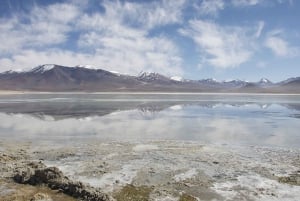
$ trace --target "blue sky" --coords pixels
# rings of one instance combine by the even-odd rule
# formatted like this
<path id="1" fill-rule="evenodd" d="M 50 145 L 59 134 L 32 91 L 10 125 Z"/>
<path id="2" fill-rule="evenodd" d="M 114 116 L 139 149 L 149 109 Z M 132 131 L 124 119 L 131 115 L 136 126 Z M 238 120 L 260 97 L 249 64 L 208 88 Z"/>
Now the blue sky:
<path id="1" fill-rule="evenodd" d="M 132 0 L 128 1 L 118 0 L 92 0 L 88 1 L 74 0 L 25 0 L 0 0 L 0 70 L 19 69 L 29 69 L 41 64 L 58 64 L 70 66 L 83 65 L 89 65 L 107 70 L 136 75 L 142 71 L 157 72 L 170 76 L 180 76 L 191 79 L 214 78 L 221 80 L 226 80 L 238 78 L 243 80 L 256 81 L 262 77 L 266 77 L 273 81 L 279 81 L 291 77 L 300 76 L 300 1 L 296 0 L 172 0 L 152 1 Z"/>

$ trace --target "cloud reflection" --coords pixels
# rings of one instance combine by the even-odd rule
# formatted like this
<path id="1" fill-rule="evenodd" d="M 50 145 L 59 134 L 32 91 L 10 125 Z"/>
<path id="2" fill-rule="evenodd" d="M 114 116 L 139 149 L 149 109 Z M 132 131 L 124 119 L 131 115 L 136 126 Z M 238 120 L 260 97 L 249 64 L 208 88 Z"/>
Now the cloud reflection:
<path id="1" fill-rule="evenodd" d="M 70 107 L 76 115 L 60 110 L 61 114 L 68 118 L 57 118 L 47 114 L 53 110 L 45 110 L 37 116 L 38 113 L 31 114 L 24 109 L 22 113 L 13 112 L 9 113 L 8 111 L 0 113 L 0 131 L 2 139 L 28 139 L 33 140 L 73 141 L 85 139 L 90 140 L 96 139 L 101 140 L 126 141 L 171 140 L 196 141 L 206 143 L 229 144 L 270 145 L 299 147 L 300 141 L 299 129 L 300 129 L 299 119 L 290 117 L 294 110 L 278 104 L 272 104 L 267 107 L 262 107 L 257 104 L 233 104 L 217 103 L 213 104 L 201 103 L 178 104 L 178 102 L 171 103 L 151 103 L 145 104 L 135 103 L 130 105 L 116 107 L 107 107 L 104 113 L 97 113 L 104 110 L 95 108 L 94 111 L 85 109 L 76 111 L 74 107 Z"/>

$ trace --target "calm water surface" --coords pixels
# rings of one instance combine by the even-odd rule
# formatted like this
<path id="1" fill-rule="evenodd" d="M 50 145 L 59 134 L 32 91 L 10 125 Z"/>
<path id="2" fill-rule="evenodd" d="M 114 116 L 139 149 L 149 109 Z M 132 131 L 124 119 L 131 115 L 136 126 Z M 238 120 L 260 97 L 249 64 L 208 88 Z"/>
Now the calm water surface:
<path id="1" fill-rule="evenodd" d="M 0 95 L 0 140 L 10 140 L 53 141 L 63 143 L 70 143 L 83 140 L 124 141 L 152 141 L 161 140 L 192 141 L 217 144 L 223 144 L 277 146 L 300 148 L 300 95 L 260 95 L 188 94 L 106 94 L 36 94 Z"/>

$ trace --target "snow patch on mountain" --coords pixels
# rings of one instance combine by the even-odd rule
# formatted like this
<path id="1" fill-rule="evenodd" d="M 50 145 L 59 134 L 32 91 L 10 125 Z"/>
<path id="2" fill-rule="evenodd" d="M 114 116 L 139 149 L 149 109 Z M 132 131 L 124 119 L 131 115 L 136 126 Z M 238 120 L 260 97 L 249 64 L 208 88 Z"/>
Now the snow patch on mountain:
<path id="1" fill-rule="evenodd" d="M 50 70 L 54 68 L 56 66 L 53 64 L 46 64 L 38 66 L 34 68 L 29 72 L 38 73 L 43 73 Z"/>
<path id="2" fill-rule="evenodd" d="M 89 69 L 96 70 L 97 68 L 91 65 L 78 65 L 75 67 L 85 68 Z"/>
<path id="3" fill-rule="evenodd" d="M 109 71 L 109 72 L 119 76 L 122 74 L 116 71 Z"/>
<path id="4" fill-rule="evenodd" d="M 3 72 L 3 74 L 11 74 L 16 72 L 12 70 L 8 70 L 8 71 Z"/>
<path id="5" fill-rule="evenodd" d="M 223 83 L 248 83 L 248 81 L 237 79 L 226 79 L 228 80 L 224 80 Z"/>
<path id="6" fill-rule="evenodd" d="M 213 83 L 220 83 L 214 78 L 207 78 L 209 79 L 205 79 L 201 80 L 202 82 Z"/>
<path id="7" fill-rule="evenodd" d="M 208 78 L 210 79 L 206 79 L 198 80 L 199 83 L 210 86 L 216 86 L 220 84 L 220 82 L 213 78 Z"/>
<path id="8" fill-rule="evenodd" d="M 263 78 L 259 81 L 262 83 L 268 83 L 270 81 L 268 79 L 264 78 Z"/>
<path id="9" fill-rule="evenodd" d="M 19 73 L 26 72 L 22 69 L 17 69 L 13 70 L 9 70 L 2 73 L 4 74 L 8 74 Z"/>
<path id="10" fill-rule="evenodd" d="M 176 105 L 169 107 L 169 109 L 174 110 L 182 110 L 183 108 L 183 106 L 181 105 Z"/>
<path id="11" fill-rule="evenodd" d="M 184 80 L 182 77 L 178 76 L 174 76 L 170 77 L 171 80 L 178 81 L 180 82 Z"/>
<path id="12" fill-rule="evenodd" d="M 273 83 L 271 81 L 266 78 L 261 78 L 259 82 L 259 83 L 264 84 Z"/>
<path id="13" fill-rule="evenodd" d="M 158 73 L 150 72 L 145 72 L 143 71 L 139 73 L 138 77 L 143 78 L 151 76 L 154 76 Z"/>
<path id="14" fill-rule="evenodd" d="M 210 78 L 206 80 L 213 82 L 218 82 L 217 79 L 213 78 Z"/>
<path id="15" fill-rule="evenodd" d="M 151 81 L 163 79 L 170 79 L 158 73 L 150 72 L 142 72 L 138 75 L 138 79 L 147 81 Z"/>

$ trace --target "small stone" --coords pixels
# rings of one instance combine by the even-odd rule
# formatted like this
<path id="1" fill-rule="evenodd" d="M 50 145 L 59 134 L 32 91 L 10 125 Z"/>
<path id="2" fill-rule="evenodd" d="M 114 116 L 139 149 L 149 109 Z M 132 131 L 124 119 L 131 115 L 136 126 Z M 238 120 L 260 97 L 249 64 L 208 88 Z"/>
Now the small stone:
<path id="1" fill-rule="evenodd" d="M 38 193 L 34 195 L 30 200 L 31 201 L 52 201 L 52 199 L 46 194 L 42 193 Z"/>

